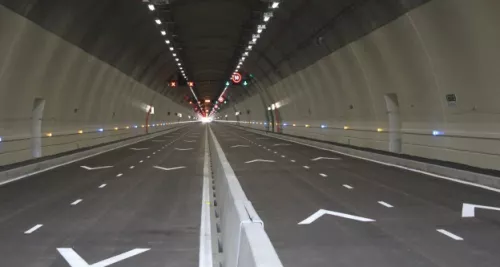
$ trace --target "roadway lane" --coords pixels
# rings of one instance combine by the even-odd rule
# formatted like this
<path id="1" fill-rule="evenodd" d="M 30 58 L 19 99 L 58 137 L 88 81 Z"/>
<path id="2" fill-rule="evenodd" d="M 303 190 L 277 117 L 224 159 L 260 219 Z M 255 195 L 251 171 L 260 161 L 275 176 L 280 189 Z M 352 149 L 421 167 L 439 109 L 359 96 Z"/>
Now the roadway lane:
<path id="1" fill-rule="evenodd" d="M 112 265 L 117 267 L 148 266 L 194 266 L 198 264 L 201 187 L 203 172 L 205 126 L 191 125 L 180 130 L 37 175 L 23 180 L 0 187 L 0 246 L 1 266 L 46 267 L 88 266 L 107 259 L 101 266 L 111 265 L 114 256 L 131 251 Z M 80 167 L 114 166 L 106 169 L 87 170 Z M 77 264 L 79 257 L 86 261 L 87 265 Z M 68 258 L 72 265 L 63 258 L 63 254 Z M 24 233 L 30 229 L 34 231 L 29 234 Z M 32 228 L 41 223 L 41 228 Z"/>
<path id="2" fill-rule="evenodd" d="M 451 266 L 498 266 L 500 259 L 497 245 L 500 241 L 500 212 L 479 210 L 474 218 L 461 218 L 462 203 L 468 203 L 500 207 L 500 194 L 493 192 L 344 156 L 338 154 L 252 133 L 228 126 L 216 124 L 211 126 L 217 137 L 246 194 L 265 223 L 267 232 L 285 266 L 291 267 L 308 266 Z M 341 217 L 326 215 L 308 224 L 298 224 L 320 209 L 338 212 L 375 220 L 371 222 L 363 222 Z M 269 160 L 274 162 L 247 162 L 257 159 Z M 460 236 L 463 240 L 454 240 Z"/>

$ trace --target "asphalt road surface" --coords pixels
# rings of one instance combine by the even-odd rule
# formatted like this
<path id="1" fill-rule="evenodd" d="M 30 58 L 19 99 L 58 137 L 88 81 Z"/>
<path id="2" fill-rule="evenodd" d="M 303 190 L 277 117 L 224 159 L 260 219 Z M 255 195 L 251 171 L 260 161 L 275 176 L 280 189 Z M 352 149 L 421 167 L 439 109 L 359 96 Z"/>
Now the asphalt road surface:
<path id="1" fill-rule="evenodd" d="M 463 203 L 500 208 L 499 193 L 345 156 L 331 152 L 248 132 L 231 126 L 216 123 L 211 126 L 246 194 L 265 223 L 265 228 L 284 265 L 288 267 L 358 267 L 367 266 L 371 267 L 434 266 L 445 267 L 500 266 L 500 211 L 476 207 L 474 217 L 462 217 Z M 470 205 L 465 213 L 470 216 Z"/>
<path id="2" fill-rule="evenodd" d="M 198 124 L 185 127 L 174 132 L 77 162 L 12 183 L 0 187 L 0 266 L 11 267 L 63 267 L 72 266 L 81 267 L 90 266 L 101 267 L 110 265 L 118 267 L 159 266 L 191 267 L 198 265 L 201 192 L 203 173 L 205 127 Z"/>

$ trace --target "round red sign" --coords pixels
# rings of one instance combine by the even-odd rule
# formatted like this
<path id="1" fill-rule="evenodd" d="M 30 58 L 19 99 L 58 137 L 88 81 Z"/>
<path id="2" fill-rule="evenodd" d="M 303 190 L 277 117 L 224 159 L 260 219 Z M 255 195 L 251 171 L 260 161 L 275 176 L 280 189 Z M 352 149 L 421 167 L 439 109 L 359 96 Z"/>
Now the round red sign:
<path id="1" fill-rule="evenodd" d="M 242 77 L 240 73 L 235 73 L 234 75 L 233 73 L 232 79 L 233 83 L 237 84 L 241 82 L 242 81 Z"/>

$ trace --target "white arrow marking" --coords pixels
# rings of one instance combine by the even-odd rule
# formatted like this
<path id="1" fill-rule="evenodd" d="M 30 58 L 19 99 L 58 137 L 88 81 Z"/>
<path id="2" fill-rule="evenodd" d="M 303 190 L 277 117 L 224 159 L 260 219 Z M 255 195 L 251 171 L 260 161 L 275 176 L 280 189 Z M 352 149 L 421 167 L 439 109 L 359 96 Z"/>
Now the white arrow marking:
<path id="1" fill-rule="evenodd" d="M 244 147 L 250 147 L 246 145 L 233 145 L 235 146 L 231 146 L 231 148 Z"/>
<path id="2" fill-rule="evenodd" d="M 273 160 L 268 160 L 260 159 L 257 159 L 253 160 L 245 162 L 246 164 L 250 163 L 259 162 L 276 162 Z"/>
<path id="3" fill-rule="evenodd" d="M 353 187 L 349 185 L 345 184 L 342 186 L 350 190 L 354 188 Z"/>
<path id="4" fill-rule="evenodd" d="M 195 142 L 197 141 L 195 140 L 184 140 L 184 142 L 190 143 Z"/>
<path id="5" fill-rule="evenodd" d="M 298 223 L 299 225 L 310 224 L 326 214 L 354 220 L 364 222 L 371 222 L 375 221 L 375 220 L 358 216 L 332 211 L 327 210 L 323 209 L 321 209 L 316 212 L 304 220 Z"/>
<path id="6" fill-rule="evenodd" d="M 453 239 L 458 241 L 462 241 L 463 239 L 463 238 L 452 233 L 443 229 L 437 229 L 437 231 Z"/>
<path id="7" fill-rule="evenodd" d="M 105 267 L 132 257 L 143 253 L 151 249 L 137 248 L 121 254 L 101 261 L 90 265 L 82 258 L 71 248 L 57 248 L 58 251 L 71 267 Z"/>
<path id="8" fill-rule="evenodd" d="M 496 207 L 487 206 L 464 203 L 463 202 L 462 215 L 463 218 L 470 217 L 475 217 L 475 208 L 478 208 L 491 210 L 500 211 L 500 208 Z"/>
<path id="9" fill-rule="evenodd" d="M 279 143 L 277 144 L 272 145 L 274 146 L 291 146 L 291 144 L 283 143 Z"/>
<path id="10" fill-rule="evenodd" d="M 81 200 L 83 199 L 77 199 L 79 200 L 76 200 L 70 204 L 73 206 L 74 206 L 83 201 Z"/>
<path id="11" fill-rule="evenodd" d="M 184 151 L 188 150 L 192 150 L 194 148 L 175 148 L 175 150 Z"/>
<path id="12" fill-rule="evenodd" d="M 326 160 L 341 160 L 341 158 L 337 158 L 323 157 L 316 157 L 318 158 L 311 159 L 311 161 Z"/>
<path id="13" fill-rule="evenodd" d="M 150 148 L 131 148 L 129 149 L 136 151 L 147 150 Z"/>
<path id="14" fill-rule="evenodd" d="M 154 168 L 163 170 L 167 171 L 181 169 L 187 168 L 184 166 L 174 167 L 170 168 L 166 168 L 158 166 L 153 166 Z"/>
<path id="15" fill-rule="evenodd" d="M 23 233 L 27 234 L 30 234 L 34 232 L 43 226 L 43 224 L 38 224 L 28 230 Z"/>
<path id="16" fill-rule="evenodd" d="M 103 184 L 99 186 L 99 188 L 103 188 L 107 185 L 105 184 Z"/>
<path id="17" fill-rule="evenodd" d="M 92 167 L 84 166 L 80 166 L 80 167 L 85 169 L 88 170 L 95 170 L 102 169 L 111 168 L 114 166 L 104 166 Z"/>
<path id="18" fill-rule="evenodd" d="M 378 201 L 378 203 L 388 208 L 393 208 L 393 205 L 390 204 L 386 202 L 382 201 Z"/>

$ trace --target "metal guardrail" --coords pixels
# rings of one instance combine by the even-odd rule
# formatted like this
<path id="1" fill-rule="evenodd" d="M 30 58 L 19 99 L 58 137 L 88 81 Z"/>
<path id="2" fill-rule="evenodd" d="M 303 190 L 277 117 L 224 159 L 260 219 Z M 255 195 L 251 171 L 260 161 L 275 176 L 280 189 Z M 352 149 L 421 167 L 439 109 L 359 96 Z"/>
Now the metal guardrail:
<path id="1" fill-rule="evenodd" d="M 281 267 L 283 266 L 267 234 L 264 229 L 264 224 L 254 209 L 251 203 L 247 198 L 237 178 L 212 130 L 209 128 L 210 135 L 209 142 L 212 165 L 213 176 L 215 181 L 215 187 L 213 193 L 213 200 L 215 211 L 215 217 L 217 221 L 219 252 L 221 252 L 220 263 L 219 265 L 225 267 Z"/>

